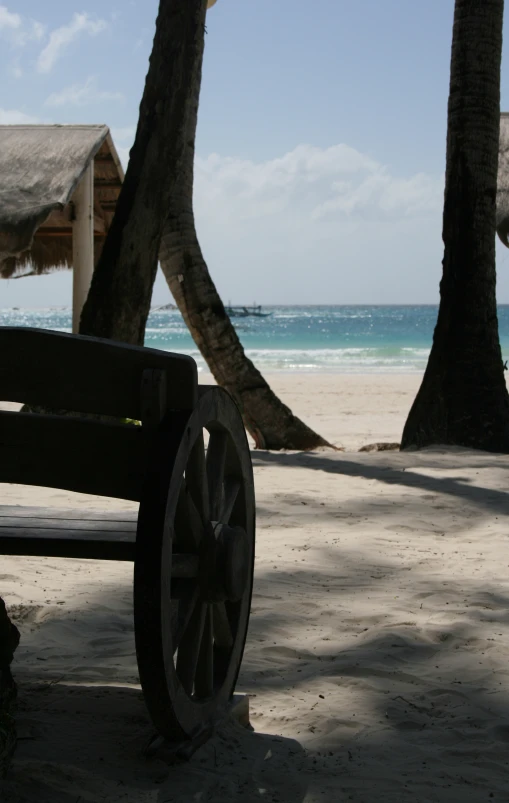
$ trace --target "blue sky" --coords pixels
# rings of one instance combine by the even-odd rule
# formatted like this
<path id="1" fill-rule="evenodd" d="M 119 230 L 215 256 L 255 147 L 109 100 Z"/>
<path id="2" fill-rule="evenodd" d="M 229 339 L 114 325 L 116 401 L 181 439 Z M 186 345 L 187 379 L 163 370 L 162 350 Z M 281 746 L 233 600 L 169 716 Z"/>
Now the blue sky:
<path id="1" fill-rule="evenodd" d="M 241 303 L 436 303 L 443 251 L 441 235 L 447 100 L 454 0 L 383 0 L 219 0 L 209 12 L 197 144 L 195 203 L 198 233 L 209 268 L 224 300 Z M 57 0 L 45 5 L 34 0 L 0 1 L 0 122 L 107 123 L 124 164 L 133 138 L 155 26 L 157 0 Z M 47 277 L 2 282 L 0 306 L 70 304 L 70 271 Z M 498 245 L 498 298 L 509 303 L 509 252 Z M 502 65 L 502 110 L 509 110 L 509 81 L 505 80 L 509 44 Z M 164 279 L 158 276 L 153 303 L 171 301 Z"/>

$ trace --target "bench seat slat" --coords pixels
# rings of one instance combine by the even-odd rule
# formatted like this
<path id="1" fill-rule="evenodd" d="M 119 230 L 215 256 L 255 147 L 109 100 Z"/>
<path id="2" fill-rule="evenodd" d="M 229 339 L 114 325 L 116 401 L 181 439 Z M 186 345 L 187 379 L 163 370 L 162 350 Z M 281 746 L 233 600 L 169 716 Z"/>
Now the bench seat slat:
<path id="1" fill-rule="evenodd" d="M 82 523 L 103 522 L 126 522 L 136 524 L 138 515 L 137 510 L 114 510 L 104 511 L 85 508 L 57 508 L 36 506 L 14 505 L 0 505 L 0 522 L 6 518 L 14 518 L 16 523 L 27 518 L 42 521 L 46 519 L 68 523 L 71 528 L 74 522 Z"/>
<path id="2" fill-rule="evenodd" d="M 43 531 L 48 530 L 76 531 L 76 535 L 85 531 L 93 534 L 99 532 L 136 532 L 137 520 L 105 519 L 71 519 L 31 517 L 25 516 L 16 517 L 0 516 L 0 533 L 17 529 L 29 530 L 34 529 Z"/>
<path id="3" fill-rule="evenodd" d="M 90 511 L 86 509 L 65 509 L 6 505 L 0 507 L 0 554 L 9 555 L 61 557 L 83 559 L 133 561 L 134 557 L 137 522 L 137 511 Z"/>
<path id="4" fill-rule="evenodd" d="M 20 515 L 16 517 L 4 514 L 13 510 L 11 506 L 0 506 L 0 555 L 105 560 L 135 562 L 137 527 L 137 516 L 134 511 L 102 513 L 84 510 L 66 510 L 19 507 Z M 180 578 L 195 578 L 199 570 L 199 558 L 198 554 L 174 553 L 172 559 L 172 576 Z M 43 512 L 40 517 L 34 513 L 38 510 Z"/>

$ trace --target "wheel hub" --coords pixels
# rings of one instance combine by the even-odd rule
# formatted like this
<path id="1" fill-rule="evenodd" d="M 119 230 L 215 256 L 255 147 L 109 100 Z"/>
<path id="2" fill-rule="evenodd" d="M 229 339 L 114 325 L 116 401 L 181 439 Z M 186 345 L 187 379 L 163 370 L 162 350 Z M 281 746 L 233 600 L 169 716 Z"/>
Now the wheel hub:
<path id="1" fill-rule="evenodd" d="M 250 563 L 249 542 L 246 532 L 242 527 L 236 526 L 232 527 L 218 522 L 211 522 L 203 541 L 203 546 L 200 557 L 200 587 L 203 598 L 210 602 L 225 601 L 235 602 L 241 599 L 249 581 L 249 567 Z"/>

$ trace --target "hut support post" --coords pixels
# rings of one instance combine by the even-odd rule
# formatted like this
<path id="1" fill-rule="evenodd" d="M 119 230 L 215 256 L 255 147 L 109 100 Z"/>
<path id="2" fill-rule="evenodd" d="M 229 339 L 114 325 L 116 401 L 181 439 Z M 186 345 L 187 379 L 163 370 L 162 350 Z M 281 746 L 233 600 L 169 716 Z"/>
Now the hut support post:
<path id="1" fill-rule="evenodd" d="M 84 174 L 74 194 L 75 214 L 73 225 L 73 312 L 72 332 L 78 334 L 81 314 L 91 283 L 94 267 L 94 177 L 94 166 L 93 159 Z"/>

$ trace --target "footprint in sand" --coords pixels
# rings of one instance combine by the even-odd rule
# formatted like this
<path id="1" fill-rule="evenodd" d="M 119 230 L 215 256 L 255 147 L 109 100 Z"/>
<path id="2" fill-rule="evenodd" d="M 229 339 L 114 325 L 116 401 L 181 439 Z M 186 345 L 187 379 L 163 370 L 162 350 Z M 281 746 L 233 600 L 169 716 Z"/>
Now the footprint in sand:
<path id="1" fill-rule="evenodd" d="M 41 619 L 40 612 L 44 610 L 46 606 L 40 605 L 30 605 L 21 604 L 17 605 L 13 605 L 9 607 L 9 616 L 14 623 L 18 623 L 29 624 L 36 623 Z"/>
<path id="2" fill-rule="evenodd" d="M 403 531 L 415 532 L 419 529 L 414 527 L 406 525 L 398 524 L 396 525 L 388 525 L 384 527 L 385 530 L 398 532 Z"/>

